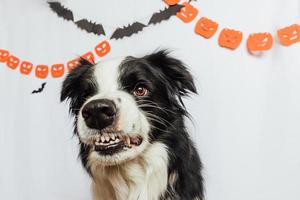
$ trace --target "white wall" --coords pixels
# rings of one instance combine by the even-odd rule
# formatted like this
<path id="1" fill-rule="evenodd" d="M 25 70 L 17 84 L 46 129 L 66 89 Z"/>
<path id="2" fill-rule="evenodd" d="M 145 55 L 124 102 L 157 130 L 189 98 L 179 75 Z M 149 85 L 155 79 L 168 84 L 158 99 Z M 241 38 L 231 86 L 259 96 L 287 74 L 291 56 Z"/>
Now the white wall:
<path id="1" fill-rule="evenodd" d="M 105 59 L 122 55 L 142 55 L 158 48 L 169 48 L 173 50 L 173 54 L 187 63 L 196 78 L 199 94 L 186 101 L 194 122 L 187 123 L 197 146 L 205 167 L 205 172 L 207 200 L 300 200 L 300 61 L 299 56 L 300 44 L 288 48 L 278 45 L 277 40 L 273 49 L 259 57 L 249 55 L 245 47 L 245 39 L 239 49 L 232 51 L 218 47 L 216 36 L 208 41 L 193 33 L 196 20 L 189 24 L 185 24 L 175 17 L 169 21 L 146 29 L 141 33 L 125 40 L 111 41 L 112 51 Z M 30 95 L 32 90 L 38 88 L 43 81 L 36 78 L 32 74 L 28 77 L 20 74 L 17 70 L 11 70 L 0 62 L 0 199 L 17 200 L 67 200 L 83 200 L 90 199 L 89 188 L 89 178 L 82 168 L 77 156 L 77 140 L 72 135 L 72 123 L 67 110 L 67 104 L 59 104 L 59 92 L 62 79 L 48 78 L 44 93 Z M 0 0 L 0 48 L 7 49 L 22 58 L 38 63 L 47 63 L 64 62 L 93 48 L 99 42 L 105 38 L 88 34 L 78 29 L 74 25 L 59 18 L 49 10 L 44 0 Z M 206 16 L 219 22 L 220 28 L 227 27 L 243 30 L 245 35 L 252 32 L 270 31 L 275 34 L 277 28 L 300 21 L 300 0 L 251 0 L 246 1 L 230 0 L 200 0 L 192 4 L 199 9 L 200 13 L 197 19 L 201 16 Z M 82 5 L 83 0 L 62 1 L 76 11 L 77 15 L 104 22 L 109 36 L 114 27 L 136 20 L 146 21 L 153 12 L 165 6 L 161 1 L 131 0 L 123 1 L 113 0 L 107 1 L 87 0 L 91 5 Z"/>

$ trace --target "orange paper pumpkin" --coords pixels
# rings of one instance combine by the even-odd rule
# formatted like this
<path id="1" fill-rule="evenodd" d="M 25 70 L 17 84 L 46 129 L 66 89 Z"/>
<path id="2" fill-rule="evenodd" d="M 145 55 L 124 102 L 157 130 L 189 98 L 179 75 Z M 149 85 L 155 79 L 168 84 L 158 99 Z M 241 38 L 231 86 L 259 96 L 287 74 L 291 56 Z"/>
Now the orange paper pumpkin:
<path id="1" fill-rule="evenodd" d="M 82 58 L 90 62 L 91 63 L 95 63 L 95 61 L 94 54 L 92 52 L 89 52 L 85 53 L 83 56 L 82 54 Z"/>
<path id="2" fill-rule="evenodd" d="M 277 32 L 279 39 L 282 45 L 289 46 L 298 42 L 300 42 L 300 25 L 296 24 L 289 26 L 278 30 Z"/>
<path id="3" fill-rule="evenodd" d="M 7 58 L 7 62 L 6 65 L 12 69 L 16 69 L 19 63 L 20 63 L 20 59 L 12 55 L 11 55 Z"/>
<path id="4" fill-rule="evenodd" d="M 102 57 L 109 53 L 111 48 L 109 43 L 106 41 L 102 41 L 102 42 L 98 44 L 95 48 L 95 50 L 96 54 L 100 57 Z"/>
<path id="5" fill-rule="evenodd" d="M 179 0 L 163 0 L 169 5 L 174 5 L 179 3 Z"/>
<path id="6" fill-rule="evenodd" d="M 220 34 L 219 37 L 218 42 L 221 47 L 223 47 L 228 48 L 233 50 L 237 48 L 240 44 L 242 40 L 243 36 L 242 32 L 236 30 L 230 29 L 223 29 Z"/>
<path id="7" fill-rule="evenodd" d="M 65 69 L 64 64 L 53 64 L 51 67 L 51 71 L 52 77 L 57 78 L 63 76 L 64 74 Z"/>
<path id="8" fill-rule="evenodd" d="M 195 32 L 203 37 L 208 39 L 212 37 L 216 32 L 218 28 L 218 24 L 215 22 L 205 17 L 202 17 L 197 23 L 195 27 Z"/>
<path id="9" fill-rule="evenodd" d="M 37 65 L 35 71 L 35 72 L 36 77 L 43 79 L 47 77 L 49 72 L 49 69 L 47 65 Z"/>
<path id="10" fill-rule="evenodd" d="M 269 33 L 253 33 L 248 37 L 247 46 L 248 50 L 251 51 L 266 51 L 271 49 L 273 45 L 273 38 L 271 34 Z"/>
<path id="11" fill-rule="evenodd" d="M 75 58 L 77 59 L 74 59 L 68 62 L 67 65 L 68 71 L 71 71 L 72 70 L 80 64 L 80 58 Z"/>
<path id="12" fill-rule="evenodd" d="M 183 21 L 183 22 L 188 23 L 194 20 L 198 13 L 198 9 L 193 6 L 187 2 L 184 2 L 183 4 L 184 8 L 183 6 L 180 11 L 175 15 Z"/>
<path id="13" fill-rule="evenodd" d="M 6 62 L 8 57 L 9 57 L 9 51 L 1 49 L 0 50 L 0 62 Z"/>
<path id="14" fill-rule="evenodd" d="M 23 61 L 20 65 L 20 70 L 21 74 L 27 75 L 30 74 L 33 68 L 33 64 L 32 63 L 27 61 Z"/>

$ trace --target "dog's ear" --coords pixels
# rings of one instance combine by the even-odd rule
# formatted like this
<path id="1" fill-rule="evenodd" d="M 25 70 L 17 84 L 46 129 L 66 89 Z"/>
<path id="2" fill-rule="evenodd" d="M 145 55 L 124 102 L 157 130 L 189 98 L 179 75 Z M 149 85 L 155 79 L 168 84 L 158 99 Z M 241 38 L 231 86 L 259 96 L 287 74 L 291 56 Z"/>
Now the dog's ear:
<path id="1" fill-rule="evenodd" d="M 90 93 L 92 89 L 94 83 L 93 82 L 93 68 L 94 64 L 93 64 L 88 61 L 84 59 L 80 59 L 80 64 L 69 73 L 63 82 L 60 97 L 61 102 L 66 100 L 70 100 L 70 109 L 72 112 L 72 108 L 76 108 L 81 102 L 83 97 L 84 98 L 86 93 Z"/>
<path id="2" fill-rule="evenodd" d="M 169 56 L 169 52 L 165 50 L 161 50 L 161 51 L 156 52 L 145 57 L 147 61 L 151 63 L 151 65 L 155 66 L 161 69 L 171 86 L 174 91 L 175 89 L 175 93 L 180 96 L 186 96 L 191 92 L 197 94 L 197 92 L 192 75 L 191 74 L 186 67 L 183 62 L 173 57 Z"/>

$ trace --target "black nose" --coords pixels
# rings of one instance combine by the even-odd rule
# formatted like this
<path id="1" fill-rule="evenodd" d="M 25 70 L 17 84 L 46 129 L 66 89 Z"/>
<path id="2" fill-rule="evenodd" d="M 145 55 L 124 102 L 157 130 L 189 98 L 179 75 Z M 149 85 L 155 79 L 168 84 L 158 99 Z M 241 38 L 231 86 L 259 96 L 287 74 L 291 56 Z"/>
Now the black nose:
<path id="1" fill-rule="evenodd" d="M 82 115 L 85 121 L 86 125 L 90 128 L 101 130 L 111 125 L 114 121 L 116 114 L 116 107 L 113 101 L 106 99 L 100 99 L 98 100 L 93 100 L 85 105 L 82 110 Z"/>

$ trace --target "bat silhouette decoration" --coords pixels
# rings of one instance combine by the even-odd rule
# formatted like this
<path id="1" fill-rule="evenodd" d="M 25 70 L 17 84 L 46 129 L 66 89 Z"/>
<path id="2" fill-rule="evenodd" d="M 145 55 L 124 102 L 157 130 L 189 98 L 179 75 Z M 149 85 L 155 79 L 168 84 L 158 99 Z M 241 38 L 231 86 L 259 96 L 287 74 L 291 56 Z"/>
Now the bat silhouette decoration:
<path id="1" fill-rule="evenodd" d="M 87 20 L 88 19 L 82 19 L 74 23 L 78 26 L 78 27 L 88 32 L 89 33 L 93 33 L 97 35 L 105 35 L 105 32 L 103 27 L 102 24 L 98 24 Z"/>
<path id="2" fill-rule="evenodd" d="M 49 5 L 52 10 L 53 11 L 60 17 L 61 17 L 66 20 L 70 21 L 74 21 L 73 12 L 70 10 L 64 7 L 61 3 L 57 2 L 48 2 Z"/>
<path id="3" fill-rule="evenodd" d="M 117 28 L 113 33 L 110 39 L 121 39 L 125 37 L 129 37 L 136 33 L 137 33 L 143 30 L 146 26 L 146 25 L 139 22 L 134 22 L 134 23 L 130 25 L 130 24 L 127 26 L 122 27 L 124 28 Z"/>
<path id="4" fill-rule="evenodd" d="M 33 89 L 32 94 L 39 93 L 40 93 L 44 90 L 46 83 L 45 81 L 44 83 L 42 83 L 41 87 L 36 90 L 34 90 Z"/>
<path id="5" fill-rule="evenodd" d="M 176 15 L 176 13 L 180 11 L 180 10 L 183 6 L 184 5 L 175 4 L 177 5 L 167 7 L 163 10 L 159 12 L 153 14 L 149 21 L 148 25 L 153 24 L 159 23 L 165 20 L 167 20 L 171 17 L 175 15 Z"/>
<path id="6" fill-rule="evenodd" d="M 125 37 L 129 37 L 136 33 L 140 32 L 141 31 L 146 27 L 151 24 L 156 24 L 168 19 L 175 14 L 180 11 L 180 9 L 184 6 L 177 4 L 173 6 L 170 6 L 161 11 L 153 13 L 148 24 L 148 25 L 139 22 L 135 22 L 127 26 L 121 27 L 116 28 L 112 35 L 111 35 L 110 39 L 121 39 Z M 63 6 L 60 2 L 54 1 L 49 1 L 48 3 L 52 11 L 53 11 L 60 17 L 66 20 L 71 21 L 79 28 L 86 31 L 88 33 L 92 33 L 98 35 L 106 35 L 105 32 L 103 25 L 101 23 L 93 22 L 87 19 L 81 19 L 75 22 L 74 23 L 74 19 L 73 12 L 69 9 Z"/>

